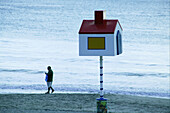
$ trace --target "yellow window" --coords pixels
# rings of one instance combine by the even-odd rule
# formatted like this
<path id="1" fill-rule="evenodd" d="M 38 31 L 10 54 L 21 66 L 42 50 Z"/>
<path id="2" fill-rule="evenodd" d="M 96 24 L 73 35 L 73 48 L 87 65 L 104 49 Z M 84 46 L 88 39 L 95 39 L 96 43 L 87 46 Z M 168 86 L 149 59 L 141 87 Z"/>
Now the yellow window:
<path id="1" fill-rule="evenodd" d="M 105 49 L 105 37 L 88 37 L 88 49 L 91 50 L 91 49 L 94 50 L 100 50 L 103 49 L 101 50 Z"/>

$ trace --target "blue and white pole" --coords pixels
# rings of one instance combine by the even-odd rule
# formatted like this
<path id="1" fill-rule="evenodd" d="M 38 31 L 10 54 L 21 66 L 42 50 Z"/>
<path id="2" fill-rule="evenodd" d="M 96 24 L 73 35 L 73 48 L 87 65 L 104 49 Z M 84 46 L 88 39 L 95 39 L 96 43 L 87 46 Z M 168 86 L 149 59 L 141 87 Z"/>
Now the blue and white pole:
<path id="1" fill-rule="evenodd" d="M 100 56 L 100 98 L 103 98 L 103 56 Z"/>
<path id="2" fill-rule="evenodd" d="M 103 90 L 103 56 L 100 56 L 100 98 L 96 99 L 97 101 L 97 113 L 107 113 L 107 99 L 106 99 L 102 96 L 104 95 Z"/>

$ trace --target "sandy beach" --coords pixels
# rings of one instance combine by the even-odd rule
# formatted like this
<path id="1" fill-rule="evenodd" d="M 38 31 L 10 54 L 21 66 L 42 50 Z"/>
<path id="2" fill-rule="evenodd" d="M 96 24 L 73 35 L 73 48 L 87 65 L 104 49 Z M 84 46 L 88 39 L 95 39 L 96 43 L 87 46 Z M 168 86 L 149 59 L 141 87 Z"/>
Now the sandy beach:
<path id="1" fill-rule="evenodd" d="M 94 94 L 46 94 L 48 95 L 42 94 L 0 94 L 0 113 L 91 113 L 96 112 L 96 100 L 99 96 L 100 95 Z M 168 99 L 153 98 L 149 97 L 132 96 L 122 95 L 106 94 L 105 96 L 108 100 L 108 113 L 170 113 L 170 100 Z"/>

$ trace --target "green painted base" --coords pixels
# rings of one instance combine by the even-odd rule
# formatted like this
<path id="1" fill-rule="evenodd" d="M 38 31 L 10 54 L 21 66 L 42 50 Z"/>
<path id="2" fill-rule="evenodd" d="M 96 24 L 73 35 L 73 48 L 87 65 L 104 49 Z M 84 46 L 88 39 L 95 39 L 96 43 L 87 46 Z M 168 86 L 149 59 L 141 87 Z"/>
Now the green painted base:
<path id="1" fill-rule="evenodd" d="M 95 100 L 97 100 L 97 113 L 107 113 L 107 100 L 108 99 L 100 98 Z"/>

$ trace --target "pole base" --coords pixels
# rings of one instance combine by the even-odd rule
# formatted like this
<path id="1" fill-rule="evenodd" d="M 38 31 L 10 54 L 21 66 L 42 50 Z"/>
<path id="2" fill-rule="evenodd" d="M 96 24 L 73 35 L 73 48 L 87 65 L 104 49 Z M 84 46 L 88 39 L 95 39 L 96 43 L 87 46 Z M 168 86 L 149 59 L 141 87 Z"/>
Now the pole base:
<path id="1" fill-rule="evenodd" d="M 107 113 L 107 99 L 103 98 L 99 98 L 95 100 L 97 100 L 97 113 Z"/>

